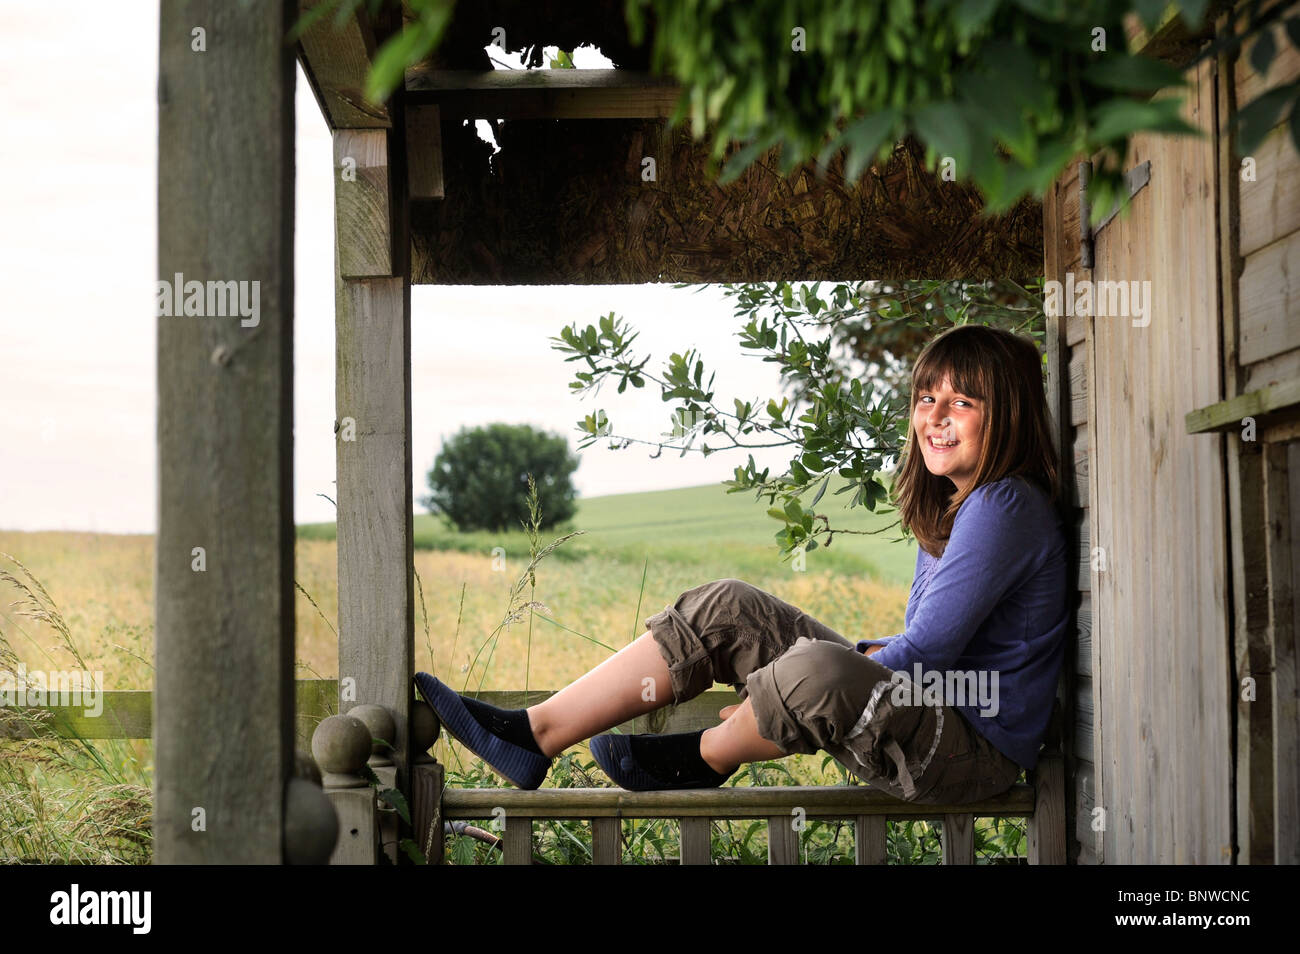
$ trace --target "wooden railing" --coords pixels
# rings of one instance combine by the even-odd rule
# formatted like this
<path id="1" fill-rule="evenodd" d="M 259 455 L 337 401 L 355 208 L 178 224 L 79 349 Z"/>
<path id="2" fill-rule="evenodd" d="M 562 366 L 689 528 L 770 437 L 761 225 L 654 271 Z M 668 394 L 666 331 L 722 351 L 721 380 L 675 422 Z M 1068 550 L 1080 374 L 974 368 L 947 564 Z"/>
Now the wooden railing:
<path id="1" fill-rule="evenodd" d="M 942 822 L 942 861 L 946 864 L 974 864 L 975 817 L 1027 818 L 1027 859 L 1030 864 L 1065 864 L 1064 773 L 1059 705 L 1036 769 L 1007 791 L 984 801 L 962 805 L 916 805 L 864 785 L 731 787 L 679 791 L 631 792 L 618 788 L 447 788 L 443 766 L 427 754 L 440 733 L 436 717 L 422 701 L 413 707 L 412 730 L 417 759 L 411 770 L 411 819 L 417 844 L 436 863 L 442 859 L 444 824 L 452 821 L 504 818 L 503 859 L 507 864 L 527 864 L 533 861 L 533 821 L 552 819 L 585 819 L 591 822 L 594 864 L 620 864 L 623 819 L 678 819 L 681 864 L 711 864 L 711 822 L 716 819 L 767 819 L 770 864 L 799 864 L 799 828 L 794 819 L 853 821 L 856 864 L 885 864 L 888 820 L 923 819 Z M 378 706 L 353 707 L 344 718 L 334 718 L 338 684 L 333 680 L 300 680 L 296 692 L 297 732 L 301 749 L 310 745 L 325 789 L 339 817 L 339 837 L 330 863 L 376 864 L 381 850 L 397 859 L 396 816 L 376 799 L 376 789 L 361 776 L 366 764 L 384 784 L 393 785 L 393 763 L 371 743 L 391 725 L 391 716 Z M 152 693 L 148 691 L 103 692 L 101 713 L 88 717 L 81 708 L 48 707 L 50 728 L 59 735 L 95 739 L 152 738 Z M 622 732 L 685 732 L 718 724 L 718 710 L 738 700 L 731 690 L 710 690 L 680 705 L 662 708 L 617 727 Z M 544 700 L 552 691 L 485 691 L 477 697 L 503 708 L 520 708 Z M 0 734 L 29 735 L 22 719 L 0 720 Z"/>

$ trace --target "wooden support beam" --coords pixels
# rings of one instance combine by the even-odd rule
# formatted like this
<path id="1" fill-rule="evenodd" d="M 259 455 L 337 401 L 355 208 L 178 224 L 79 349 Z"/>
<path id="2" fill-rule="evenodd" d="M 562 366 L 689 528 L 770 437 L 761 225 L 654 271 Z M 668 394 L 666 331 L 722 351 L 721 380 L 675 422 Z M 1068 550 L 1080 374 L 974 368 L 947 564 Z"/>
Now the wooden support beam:
<path id="1" fill-rule="evenodd" d="M 355 128 L 391 128 L 390 112 L 385 105 L 369 103 L 363 96 L 366 75 L 373 61 L 376 45 L 375 32 L 363 6 L 356 9 L 341 25 L 336 25 L 334 8 L 322 16 L 299 39 L 299 59 L 326 121 L 332 130 Z M 304 13 L 327 0 L 298 0 L 298 11 Z"/>
<path id="2" fill-rule="evenodd" d="M 407 185 L 402 104 L 396 100 L 388 106 L 394 121 L 390 131 L 340 131 L 335 134 L 336 220 L 336 444 L 338 527 L 340 713 L 362 704 L 380 705 L 393 719 L 392 781 L 411 803 L 414 599 L 412 528 L 413 509 L 411 440 L 409 240 L 406 225 Z M 347 157 L 355 160 L 355 179 L 342 175 Z M 402 823 L 397 838 L 410 837 L 409 827 Z"/>
<path id="3" fill-rule="evenodd" d="M 159 305 L 167 292 L 188 307 L 158 317 L 158 523 L 156 573 L 154 860 L 164 864 L 279 864 L 284 858 L 283 799 L 294 768 L 293 280 L 295 70 L 292 51 L 280 43 L 296 12 L 291 0 L 249 7 L 212 0 L 160 5 L 158 181 Z M 192 30 L 205 30 L 206 51 L 192 49 Z"/>
<path id="4" fill-rule="evenodd" d="M 437 104 L 446 120 L 479 119 L 599 119 L 666 118 L 673 115 L 683 91 L 673 80 L 640 71 L 609 69 L 541 70 L 436 70 L 422 64 L 407 70 L 405 83 L 410 104 Z"/>
<path id="5" fill-rule="evenodd" d="M 340 130 L 334 134 L 335 220 L 340 275 L 344 279 L 387 277 L 393 275 L 393 260 L 391 210 L 392 190 L 389 179 L 388 132 L 384 130 Z"/>
<path id="6" fill-rule="evenodd" d="M 1188 434 L 1215 431 L 1241 430 L 1244 417 L 1256 417 L 1300 406 L 1300 379 L 1277 383 L 1279 384 L 1238 395 L 1227 400 L 1188 412 L 1185 416 L 1185 427 Z"/>
<path id="7" fill-rule="evenodd" d="M 409 199 L 416 200 L 444 198 L 444 186 L 439 106 L 433 105 L 408 107 L 406 111 L 407 155 L 409 175 Z"/>

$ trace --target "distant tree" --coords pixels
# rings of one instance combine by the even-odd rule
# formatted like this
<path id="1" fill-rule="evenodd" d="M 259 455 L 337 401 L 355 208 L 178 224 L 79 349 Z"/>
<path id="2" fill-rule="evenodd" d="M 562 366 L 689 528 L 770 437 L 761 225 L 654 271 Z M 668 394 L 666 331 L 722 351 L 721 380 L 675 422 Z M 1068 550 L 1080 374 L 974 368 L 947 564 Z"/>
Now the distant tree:
<path id="1" fill-rule="evenodd" d="M 576 511 L 576 491 L 570 479 L 580 462 L 563 436 L 539 431 L 529 426 L 498 423 L 460 431 L 444 443 L 426 477 L 430 491 L 420 502 L 433 513 L 444 515 L 459 530 L 488 530 L 498 532 L 517 529 L 528 521 L 528 474 L 534 477 L 543 520 L 540 528 L 548 528 L 572 518 Z"/>

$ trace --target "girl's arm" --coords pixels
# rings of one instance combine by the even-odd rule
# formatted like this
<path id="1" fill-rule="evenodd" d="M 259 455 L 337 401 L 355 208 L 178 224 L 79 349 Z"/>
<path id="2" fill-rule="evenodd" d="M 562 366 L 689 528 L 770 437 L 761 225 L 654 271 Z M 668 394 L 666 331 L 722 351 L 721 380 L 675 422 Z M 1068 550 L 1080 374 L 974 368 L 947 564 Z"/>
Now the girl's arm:
<path id="1" fill-rule="evenodd" d="M 908 672 L 919 662 L 923 670 L 948 670 L 965 650 L 976 631 L 1006 594 L 1023 582 L 1042 560 L 1041 539 L 1044 529 L 1026 489 L 1012 478 L 978 487 L 959 509 L 946 550 L 905 632 L 889 640 L 876 654 L 878 662 L 891 669 Z M 882 641 L 867 640 L 868 645 Z"/>

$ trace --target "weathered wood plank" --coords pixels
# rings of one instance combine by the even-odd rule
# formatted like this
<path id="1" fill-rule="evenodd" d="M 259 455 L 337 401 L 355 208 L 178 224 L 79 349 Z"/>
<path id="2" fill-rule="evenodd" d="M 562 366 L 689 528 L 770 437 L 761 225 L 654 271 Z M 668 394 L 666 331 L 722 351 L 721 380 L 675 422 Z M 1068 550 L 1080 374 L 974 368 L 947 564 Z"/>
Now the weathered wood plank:
<path id="1" fill-rule="evenodd" d="M 1258 390 L 1296 379 L 1300 376 L 1300 349 L 1295 349 L 1243 367 L 1244 378 L 1234 392 L 1241 393 Z"/>
<path id="2" fill-rule="evenodd" d="M 1035 813 L 1027 820 L 1027 844 L 1028 860 L 1031 865 L 1064 865 L 1066 861 L 1066 823 L 1064 815 L 1065 781 L 1064 758 L 1058 753 L 1044 753 L 1034 770 L 1034 785 L 1036 796 Z"/>
<path id="3" fill-rule="evenodd" d="M 1300 684 L 1300 663 L 1296 650 L 1297 618 L 1296 581 L 1300 571 L 1300 442 L 1294 440 L 1283 444 L 1264 444 L 1263 452 L 1265 519 L 1265 545 L 1268 577 L 1269 622 L 1274 688 L 1274 864 L 1300 864 L 1300 708 L 1297 704 L 1297 688 Z"/>
<path id="4" fill-rule="evenodd" d="M 1034 812 L 1034 792 L 1028 784 L 1018 783 L 1003 793 L 983 801 L 961 805 L 922 805 L 903 801 L 884 791 L 863 786 L 771 786 L 636 792 L 615 788 L 541 788 L 536 790 L 448 788 L 443 791 L 443 819 L 492 819 L 494 808 L 502 807 L 510 818 L 520 813 L 539 818 L 589 818 L 604 817 L 645 818 L 768 818 L 778 815 L 789 820 L 793 809 L 802 807 L 809 818 L 854 818 L 860 815 L 938 819 L 949 813 L 1024 817 Z"/>
<path id="5" fill-rule="evenodd" d="M 408 180 L 409 199 L 414 200 L 441 199 L 445 197 L 444 189 L 441 134 L 439 108 L 435 105 L 421 106 L 408 106 L 405 111 L 408 167 Z"/>
<path id="6" fill-rule="evenodd" d="M 857 815 L 855 819 L 855 865 L 885 865 L 887 861 L 887 819 L 880 815 Z"/>
<path id="7" fill-rule="evenodd" d="M 1133 139 L 1131 164 L 1152 160 L 1152 183 L 1138 195 L 1128 219 L 1116 219 L 1098 236 L 1097 279 L 1153 281 L 1153 310 L 1148 328 L 1098 318 L 1091 327 L 1094 415 L 1089 415 L 1091 456 L 1090 514 L 1095 545 L 1106 549 L 1107 571 L 1093 576 L 1093 644 L 1099 656 L 1092 675 L 1102 710 L 1096 714 L 1100 804 L 1107 815 L 1100 854 L 1105 862 L 1222 863 L 1232 834 L 1228 778 L 1230 702 L 1227 693 L 1225 522 L 1219 439 L 1187 434 L 1180 425 L 1186 410 L 1219 400 L 1219 352 L 1203 343 L 1218 341 L 1218 268 L 1187 269 L 1187 262 L 1213 261 L 1219 255 L 1215 227 L 1218 186 L 1214 176 L 1214 141 L 1138 135 Z M 1185 98 L 1184 115 L 1199 128 L 1214 129 L 1211 64 L 1203 63 L 1189 74 L 1194 82 Z"/>
<path id="8" fill-rule="evenodd" d="M 394 272 L 392 252 L 392 227 L 390 212 L 392 189 L 388 156 L 388 132 L 379 130 L 339 130 L 333 136 L 335 185 L 335 223 L 339 269 L 342 278 L 349 279 L 392 276 Z"/>
<path id="9" fill-rule="evenodd" d="M 1243 427 L 1243 419 L 1247 417 L 1258 417 L 1277 411 L 1294 407 L 1300 404 L 1300 378 L 1253 391 L 1188 412 L 1184 417 L 1184 425 L 1188 433 L 1199 433 L 1215 431 L 1236 432 L 1234 436 L 1240 438 Z"/>
<path id="10" fill-rule="evenodd" d="M 950 813 L 943 816 L 941 841 L 942 845 L 942 864 L 947 865 L 971 865 L 975 864 L 974 843 L 974 815 L 969 813 Z"/>
<path id="11" fill-rule="evenodd" d="M 334 8 L 325 14 L 299 39 L 299 59 L 327 123 L 332 130 L 351 128 L 389 128 L 391 123 L 386 105 L 369 103 L 363 96 L 366 75 L 373 60 L 376 47 L 375 33 L 364 5 L 360 5 L 341 25 L 336 25 Z M 326 0 L 298 0 L 299 9 L 304 12 Z"/>
<path id="12" fill-rule="evenodd" d="M 417 105 L 436 104 L 447 120 L 482 119 L 607 119 L 668 118 L 674 113 L 683 91 L 671 80 L 643 72 L 612 69 L 583 69 L 516 71 L 499 70 L 479 71 L 433 70 L 422 64 L 407 71 L 406 86 L 409 101 Z"/>
<path id="13" fill-rule="evenodd" d="M 768 842 L 768 865 L 794 865 L 800 863 L 799 848 L 799 831 L 794 827 L 792 815 L 774 815 L 767 818 Z"/>
<path id="14" fill-rule="evenodd" d="M 1093 656 L 1092 645 L 1092 618 L 1091 593 L 1085 592 L 1079 595 L 1079 604 L 1076 610 L 1076 672 L 1081 677 L 1090 677 L 1092 673 Z"/>
<path id="15" fill-rule="evenodd" d="M 1072 485 L 1073 496 L 1071 501 L 1074 506 L 1083 509 L 1089 509 L 1088 482 L 1090 427 L 1085 421 L 1074 428 L 1073 448 Z"/>
<path id="16" fill-rule="evenodd" d="M 507 865 L 531 865 L 533 860 L 532 855 L 533 832 L 532 827 L 533 820 L 531 816 L 507 812 L 505 818 L 503 863 Z"/>
<path id="17" fill-rule="evenodd" d="M 1087 376 L 1086 353 L 1083 349 L 1073 349 L 1069 357 L 1068 366 L 1069 423 L 1076 426 L 1087 422 Z"/>
<path id="18" fill-rule="evenodd" d="M 707 816 L 686 816 L 679 819 L 679 839 L 680 865 L 711 865 L 711 818 Z"/>
<path id="19" fill-rule="evenodd" d="M 1300 347 L 1300 253 L 1300 232 L 1293 232 L 1285 238 L 1245 257 L 1243 270 L 1239 282 L 1240 306 L 1240 333 L 1239 360 L 1246 365 Z"/>
<path id="20" fill-rule="evenodd" d="M 294 526 L 293 519 L 293 385 L 294 59 L 282 41 L 296 10 L 289 0 L 254 7 L 200 0 L 161 6 L 158 94 L 158 271 L 165 282 L 240 282 L 249 291 L 247 316 L 158 317 L 158 528 L 156 558 L 154 861 L 163 864 L 279 864 L 282 860 L 284 791 L 293 769 Z M 200 54 L 190 50 L 193 24 L 204 23 L 212 49 Z M 197 808 L 205 814 L 205 830 L 192 826 Z"/>
<path id="21" fill-rule="evenodd" d="M 1248 256 L 1274 242 L 1300 230 L 1300 157 L 1291 139 L 1287 124 L 1278 125 L 1257 149 L 1253 157 L 1255 164 L 1253 181 L 1241 181 L 1241 170 L 1237 169 L 1234 176 L 1240 193 L 1240 251 L 1243 256 Z"/>
<path id="22" fill-rule="evenodd" d="M 1239 108 L 1244 108 L 1265 92 L 1281 84 L 1292 82 L 1300 75 L 1300 52 L 1290 42 L 1285 32 L 1283 17 L 1270 26 L 1276 52 L 1266 74 L 1258 74 L 1251 63 L 1250 54 L 1259 38 L 1253 38 L 1245 43 L 1235 65 L 1236 100 Z M 1280 3 L 1290 3 L 1294 0 L 1274 0 L 1263 5 L 1260 12 L 1268 10 Z M 1245 22 L 1244 17 L 1236 30 L 1240 33 L 1244 28 Z"/>
<path id="23" fill-rule="evenodd" d="M 619 865 L 622 861 L 622 820 L 612 817 L 592 818 L 593 859 L 592 863 L 596 865 Z"/>

